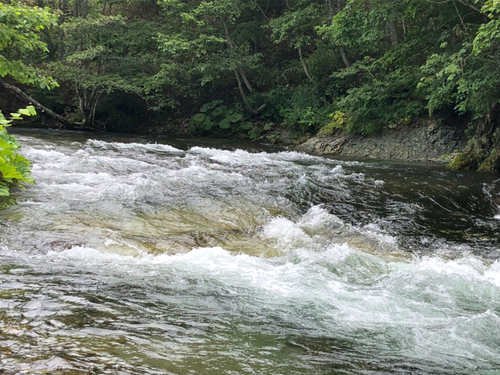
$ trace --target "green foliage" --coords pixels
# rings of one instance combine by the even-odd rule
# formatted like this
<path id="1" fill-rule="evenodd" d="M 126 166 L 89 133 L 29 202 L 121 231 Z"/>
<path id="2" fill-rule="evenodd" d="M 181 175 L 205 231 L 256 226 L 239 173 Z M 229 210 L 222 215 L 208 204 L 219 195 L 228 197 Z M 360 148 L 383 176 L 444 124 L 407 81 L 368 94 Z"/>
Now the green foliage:
<path id="1" fill-rule="evenodd" d="M 158 75 L 162 65 L 158 62 L 158 52 L 155 38 L 160 29 L 155 23 L 141 21 L 127 22 L 121 15 L 112 15 L 92 14 L 84 18 L 67 18 L 60 28 L 63 32 L 64 38 L 64 48 L 58 61 L 53 61 L 46 65 L 46 71 L 54 75 L 58 80 L 74 90 L 75 96 L 74 106 L 78 108 L 82 117 L 84 125 L 94 126 L 94 116 L 101 99 L 117 91 L 127 94 L 131 93 L 135 94 L 159 108 L 173 102 L 172 98 L 156 96 L 158 88 L 164 82 L 166 77 Z M 156 97 L 161 100 L 155 101 Z"/>
<path id="2" fill-rule="evenodd" d="M 250 2 L 238 0 L 194 1 L 188 5 L 183 2 L 174 0 L 163 0 L 161 3 L 170 17 L 170 29 L 159 34 L 158 39 L 162 51 L 169 58 L 169 62 L 164 64 L 166 69 L 179 70 L 179 65 L 189 70 L 188 75 L 203 85 L 234 75 L 233 71 L 238 67 L 255 68 L 259 65 L 261 54 L 251 52 L 249 40 L 253 36 L 246 33 L 256 29 L 251 27 L 243 27 L 247 24 L 243 22 L 237 22 L 244 12 L 254 10 L 254 2 Z M 234 41 L 231 36 L 235 30 Z"/>
<path id="3" fill-rule="evenodd" d="M 268 27 L 271 29 L 272 33 L 271 37 L 275 44 L 284 42 L 288 43 L 295 48 L 306 46 L 312 43 L 314 40 L 315 35 L 314 28 L 320 18 L 321 11 L 317 3 L 300 2 L 293 10 L 289 10 L 283 13 L 280 17 L 270 20 Z"/>
<path id="4" fill-rule="evenodd" d="M 346 127 L 347 131 L 367 135 L 377 133 L 385 127 L 394 127 L 416 120 L 427 112 L 433 114 L 436 110 L 452 108 L 459 112 L 473 111 L 480 113 L 485 111 L 485 99 L 497 96 L 494 91 L 498 87 L 495 70 L 488 72 L 493 66 L 471 55 L 472 38 L 482 20 L 478 13 L 474 14 L 470 9 L 477 9 L 472 1 L 431 3 L 414 0 L 405 0 L 397 3 L 380 0 L 349 1 L 344 9 L 336 14 L 331 24 L 317 27 L 318 33 L 333 45 L 357 52 L 356 61 L 351 65 L 332 73 L 332 77 L 343 80 L 345 92 L 333 101 L 336 106 L 350 115 L 351 120 Z M 484 77 L 491 77 L 485 82 Z"/>
<path id="5" fill-rule="evenodd" d="M 0 77 L 8 76 L 24 84 L 36 84 L 43 88 L 53 88 L 59 86 L 52 78 L 41 75 L 39 71 L 24 61 L 30 55 L 47 52 L 47 46 L 40 38 L 39 32 L 48 26 L 55 25 L 56 17 L 46 10 L 39 8 L 33 8 L 17 3 L 12 5 L 0 3 Z M 15 113 L 11 113 L 11 119 L 7 120 L 0 110 L 0 209 L 5 207 L 15 202 L 10 196 L 10 188 L 19 187 L 23 188 L 25 183 L 35 183 L 30 175 L 31 165 L 27 159 L 17 153 L 21 146 L 14 137 L 9 134 L 6 129 L 13 120 L 20 120 L 24 116 L 34 116 L 36 112 L 34 106 L 29 106 Z"/>
<path id="6" fill-rule="evenodd" d="M 247 121 L 246 117 L 241 113 L 241 109 L 230 108 L 223 104 L 223 100 L 215 100 L 202 106 L 199 113 L 190 118 L 190 132 L 197 134 L 202 134 L 208 132 L 216 133 L 221 135 L 225 133 L 227 135 L 232 133 L 246 131 L 252 129 L 252 122 Z"/>
<path id="7" fill-rule="evenodd" d="M 497 1 L 490 0 L 485 2 L 481 10 L 487 17 L 488 21 L 469 28 L 469 32 L 463 35 L 463 42 L 453 44 L 446 42 L 442 43 L 440 47 L 441 51 L 430 55 L 425 63 L 421 68 L 422 76 L 419 87 L 425 95 L 427 102 L 427 109 L 431 113 L 438 109 L 452 107 L 459 113 L 471 113 L 477 118 L 488 112 L 497 101 L 500 93 L 500 63 L 498 56 L 500 49 L 500 24 L 498 19 L 500 7 Z"/>
<path id="8" fill-rule="evenodd" d="M 37 69 L 25 62 L 26 57 L 48 52 L 47 45 L 40 38 L 40 32 L 45 29 L 56 24 L 56 17 L 46 9 L 29 7 L 20 3 L 10 4 L 5 4 L 0 2 L 0 52 L 0 77 L 10 76 L 14 79 L 25 84 L 36 84 L 43 88 L 51 89 L 57 86 L 57 82 L 53 80 L 51 76 L 45 76 Z"/>
<path id="9" fill-rule="evenodd" d="M 424 103 L 415 92 L 418 77 L 411 71 L 400 70 L 378 77 L 370 77 L 364 84 L 349 90 L 347 95 L 340 99 L 337 104 L 345 112 L 350 114 L 351 120 L 346 127 L 346 131 L 365 135 L 371 135 L 381 131 L 384 126 L 391 128 L 409 123 L 423 115 L 425 110 Z"/>
<path id="10" fill-rule="evenodd" d="M 18 141 L 7 132 L 6 127 L 10 126 L 11 121 L 21 119 L 23 115 L 28 116 L 37 115 L 34 106 L 29 106 L 16 112 L 11 114 L 11 120 L 7 120 L 0 110 L 0 210 L 15 202 L 10 198 L 10 189 L 17 186 L 23 188 L 25 183 L 33 184 L 34 182 L 30 174 L 31 166 L 30 162 L 24 157 L 17 153 L 21 146 Z"/>
<path id="11" fill-rule="evenodd" d="M 318 34 L 326 38 L 334 45 L 360 49 L 366 52 L 378 52 L 381 45 L 388 44 L 385 40 L 386 32 L 386 21 L 390 18 L 394 18 L 395 15 L 389 13 L 397 11 L 397 5 L 383 0 L 362 0 L 348 2 L 345 8 L 334 16 L 332 22 L 328 25 L 320 25 L 316 27 Z"/>
<path id="12" fill-rule="evenodd" d="M 295 0 L 291 1 L 243 0 L 161 0 L 157 3 L 135 0 L 104 3 L 90 0 L 84 2 L 88 8 L 85 12 L 77 11 L 78 0 L 67 3 L 71 9 L 60 9 L 59 28 L 54 29 L 55 17 L 37 15 L 36 11 L 21 5 L 0 12 L 0 29 L 6 37 L 1 40 L 0 75 L 9 74 L 22 81 L 53 87 L 54 83 L 42 76 L 54 76 L 64 87 L 64 94 L 54 99 L 60 112 L 75 112 L 78 107 L 84 122 L 102 124 L 113 122 L 123 123 L 122 129 L 132 130 L 134 121 L 127 121 L 128 112 L 114 105 L 126 101 L 142 111 L 141 122 L 148 118 L 189 117 L 193 133 L 218 136 L 238 133 L 260 138 L 258 129 L 250 129 L 249 120 L 280 123 L 297 132 L 313 133 L 321 129 L 326 134 L 340 127 L 344 131 L 368 135 L 415 121 L 423 116 L 454 112 L 480 117 L 500 99 L 500 3 L 496 0 L 429 1 L 413 0 Z M 45 42 L 54 47 L 48 56 Z M 146 113 L 146 108 L 157 110 L 157 114 Z M 107 129 L 119 129 L 119 125 L 108 125 Z M 141 12 L 147 4 L 153 11 Z"/>
<path id="13" fill-rule="evenodd" d="M 345 113 L 339 110 L 329 115 L 330 121 L 327 125 L 323 126 L 317 134 L 321 136 L 326 136 L 334 134 L 337 131 L 343 131 L 346 129 L 346 125 L 349 124 L 349 116 Z"/>
<path id="14" fill-rule="evenodd" d="M 480 11 L 488 16 L 489 21 L 485 23 L 481 24 L 474 40 L 474 45 L 473 52 L 478 55 L 489 50 L 499 49 L 497 48 L 500 43 L 500 21 L 499 17 L 500 13 L 500 3 L 496 0 L 487 0 Z"/>
<path id="15" fill-rule="evenodd" d="M 318 87 L 312 84 L 306 84 L 297 87 L 283 86 L 271 91 L 265 95 L 265 100 L 267 104 L 267 109 L 263 112 L 263 116 L 271 120 L 282 123 L 292 130 L 296 130 L 304 132 L 314 132 L 329 122 L 329 115 L 333 108 L 332 104 L 326 103 Z"/>

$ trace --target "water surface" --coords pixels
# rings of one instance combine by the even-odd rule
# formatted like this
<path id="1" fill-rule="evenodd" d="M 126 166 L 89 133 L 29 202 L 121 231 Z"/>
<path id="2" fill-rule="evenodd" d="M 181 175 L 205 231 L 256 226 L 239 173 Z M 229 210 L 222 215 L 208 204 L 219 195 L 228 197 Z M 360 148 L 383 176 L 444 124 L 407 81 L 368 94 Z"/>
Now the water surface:
<path id="1" fill-rule="evenodd" d="M 18 205 L 0 212 L 0 352 L 5 373 L 112 374 L 500 374 L 500 323 L 499 182 L 494 175 L 446 171 L 442 166 L 335 160 L 253 145 L 167 140 L 158 143 L 142 138 L 98 136 L 93 134 L 42 132 L 20 132 L 18 137 L 24 145 L 22 153 L 34 162 L 33 175 L 38 183 L 17 194 Z"/>

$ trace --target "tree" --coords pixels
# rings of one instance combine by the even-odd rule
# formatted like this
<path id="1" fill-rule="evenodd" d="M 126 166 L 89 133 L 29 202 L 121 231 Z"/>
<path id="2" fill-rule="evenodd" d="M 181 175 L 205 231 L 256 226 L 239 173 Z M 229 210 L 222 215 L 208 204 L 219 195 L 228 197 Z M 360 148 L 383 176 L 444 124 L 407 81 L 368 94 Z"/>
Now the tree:
<path id="1" fill-rule="evenodd" d="M 39 32 L 45 28 L 55 24 L 57 18 L 49 12 L 40 8 L 33 8 L 17 4 L 12 5 L 0 3 L 0 76 L 10 78 L 24 84 L 37 84 L 43 88 L 51 88 L 58 85 L 51 77 L 44 77 L 37 69 L 23 61 L 27 56 L 48 51 L 45 43 L 40 40 Z M 11 188 L 15 186 L 23 187 L 23 183 L 33 183 L 30 173 L 31 164 L 27 159 L 17 153 L 21 145 L 7 132 L 6 127 L 10 125 L 11 120 L 20 119 L 22 115 L 30 116 L 36 114 L 34 106 L 30 106 L 10 115 L 12 119 L 8 121 L 0 110 L 0 209 L 14 202 L 9 197 Z"/>
<path id="2" fill-rule="evenodd" d="M 76 95 L 78 108 L 82 119 L 79 125 L 82 128 L 96 128 L 95 119 L 96 111 L 102 97 L 113 92 L 132 93 L 141 97 L 146 101 L 152 98 L 150 94 L 154 91 L 155 80 L 159 81 L 161 77 L 156 75 L 160 70 L 157 45 L 154 38 L 161 29 L 153 23 L 140 20 L 127 23 L 125 18 L 119 15 L 103 15 L 80 7 L 80 15 L 81 9 L 85 9 L 84 16 L 69 18 L 60 26 L 64 33 L 64 56 L 57 61 L 47 64 L 46 70 L 54 75 L 60 82 L 73 89 Z"/>
<path id="3" fill-rule="evenodd" d="M 385 127 L 403 126 L 429 116 L 463 115 L 479 119 L 496 105 L 500 92 L 500 36 L 499 6 L 497 0 L 276 0 L 161 0 L 157 3 L 148 0 L 60 0 L 57 6 L 60 11 L 57 28 L 43 29 L 43 38 L 36 42 L 53 46 L 51 54 L 21 52 L 15 48 L 5 49 L 3 58 L 11 64 L 24 62 L 24 69 L 12 69 L 28 76 L 54 76 L 61 84 L 61 88 L 49 97 L 31 88 L 13 86 L 12 80 L 0 83 L 69 128 L 76 126 L 109 130 L 131 130 L 138 121 L 130 121 L 126 129 L 127 113 L 120 108 L 141 108 L 140 121 L 162 123 L 179 118 L 206 135 L 240 134 L 256 137 L 278 123 L 296 132 L 314 133 L 336 116 L 343 117 L 342 130 L 367 135 L 381 131 Z M 45 107 L 34 99 L 44 95 L 43 102 L 52 104 Z"/>
<path id="4" fill-rule="evenodd" d="M 0 50 L 2 54 L 0 56 L 0 77 L 8 76 L 20 83 L 27 84 L 36 84 L 43 88 L 51 89 L 58 86 L 56 81 L 50 77 L 45 76 L 31 64 L 26 63 L 27 58 L 46 53 L 48 52 L 46 43 L 41 40 L 40 36 L 40 32 L 46 28 L 56 24 L 56 17 L 46 9 L 25 6 L 19 3 L 13 5 L 0 3 Z"/>
<path id="5" fill-rule="evenodd" d="M 300 63 L 307 78 L 311 81 L 313 80 L 310 74 L 304 58 L 303 49 L 311 47 L 314 43 L 315 35 L 314 27 L 318 25 L 320 18 L 319 7 L 317 3 L 304 2 L 302 1 L 293 8 L 288 7 L 287 11 L 283 13 L 280 17 L 273 19 L 269 22 L 269 27 L 272 31 L 272 38 L 275 43 L 280 43 L 285 42 L 290 44 L 290 46 L 296 49 L 298 53 Z"/>
<path id="6" fill-rule="evenodd" d="M 364 134 L 378 132 L 385 126 L 393 127 L 414 121 L 425 115 L 427 109 L 434 107 L 442 90 L 429 90 L 422 84 L 427 78 L 429 62 L 457 52 L 481 20 L 465 5 L 458 1 L 432 2 L 413 0 L 406 0 L 395 2 L 384 0 L 362 0 L 360 1 L 348 1 L 343 9 L 334 16 L 331 24 L 318 28 L 319 34 L 335 46 L 349 48 L 354 59 L 351 66 L 334 73 L 334 77 L 345 80 L 346 85 L 346 94 L 339 98 L 337 102 L 341 110 L 351 114 L 348 130 Z M 448 105 L 455 100 L 446 94 Z M 437 103 L 439 107 L 446 102 Z"/>
<path id="7" fill-rule="evenodd" d="M 254 89 L 247 75 L 247 70 L 258 66 L 261 55 L 257 53 L 251 53 L 250 44 L 243 37 L 240 44 L 232 35 L 240 25 L 241 18 L 248 12 L 255 9 L 255 3 L 251 1 L 233 0 L 197 1 L 182 2 L 178 0 L 163 0 L 162 3 L 172 22 L 170 32 L 160 34 L 161 49 L 172 59 L 172 65 L 189 64 L 192 75 L 198 77 L 200 83 L 204 85 L 219 79 L 228 74 L 233 75 L 237 82 L 240 95 L 247 109 L 252 113 L 257 113 L 264 108 L 253 109 L 244 88 L 251 94 Z"/>
<path id="8" fill-rule="evenodd" d="M 423 68 L 424 78 L 421 86 L 428 91 L 429 110 L 438 109 L 446 105 L 454 105 L 457 112 L 464 113 L 471 113 L 473 120 L 473 135 L 464 151 L 453 160 L 449 167 L 460 169 L 474 169 L 492 172 L 500 172 L 500 130 L 499 126 L 500 112 L 500 14 L 500 5 L 497 1 L 489 0 L 484 2 L 480 11 L 484 18 L 482 22 L 472 29 L 458 51 L 452 51 L 440 54 L 434 54 Z M 477 15 L 479 10 L 474 7 Z"/>

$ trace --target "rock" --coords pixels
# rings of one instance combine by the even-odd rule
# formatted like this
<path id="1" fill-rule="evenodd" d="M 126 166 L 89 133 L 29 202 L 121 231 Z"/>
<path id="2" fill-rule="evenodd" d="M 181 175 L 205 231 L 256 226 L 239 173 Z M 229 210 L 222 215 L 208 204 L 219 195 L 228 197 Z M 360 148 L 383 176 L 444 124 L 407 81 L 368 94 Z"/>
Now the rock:
<path id="1" fill-rule="evenodd" d="M 495 104 L 489 112 L 476 122 L 475 127 L 475 134 L 469 141 L 463 152 L 459 153 L 450 163 L 448 167 L 452 169 L 456 169 L 475 170 L 489 172 L 500 172 L 500 104 Z"/>
<path id="2" fill-rule="evenodd" d="M 338 134 L 330 136 L 314 137 L 297 146 L 296 150 L 317 155 L 326 155 L 385 160 L 422 161 L 445 162 L 443 156 L 452 154 L 455 150 L 465 148 L 466 140 L 463 128 L 444 125 L 439 125 L 434 121 L 422 126 L 409 126 L 393 129 L 386 129 L 379 135 L 368 137 L 350 134 Z"/>

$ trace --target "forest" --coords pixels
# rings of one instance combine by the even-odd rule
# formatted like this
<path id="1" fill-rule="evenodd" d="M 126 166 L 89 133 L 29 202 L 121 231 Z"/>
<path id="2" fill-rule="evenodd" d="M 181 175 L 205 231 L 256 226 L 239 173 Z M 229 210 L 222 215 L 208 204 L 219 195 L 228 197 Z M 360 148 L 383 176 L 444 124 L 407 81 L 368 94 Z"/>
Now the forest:
<path id="1" fill-rule="evenodd" d="M 496 0 L 273 0 L 27 0 L 22 2 L 0 3 L 0 71 L 2 92 L 1 105 L 4 112 L 16 112 L 20 105 L 34 104 L 39 113 L 31 119 L 40 124 L 73 129 L 90 129 L 117 132 L 134 132 L 167 124 L 183 125 L 189 134 L 217 137 L 243 137 L 255 140 L 272 127 L 283 127 L 297 135 L 328 134 L 340 131 L 370 136 L 386 128 L 402 127 L 430 116 L 443 120 L 458 117 L 469 126 L 471 136 L 476 131 L 478 120 L 496 113 L 500 83 L 500 2 Z M 461 161 L 473 169 L 498 170 L 496 123 L 479 126 L 481 133 L 468 155 L 483 154 L 482 158 Z"/>

